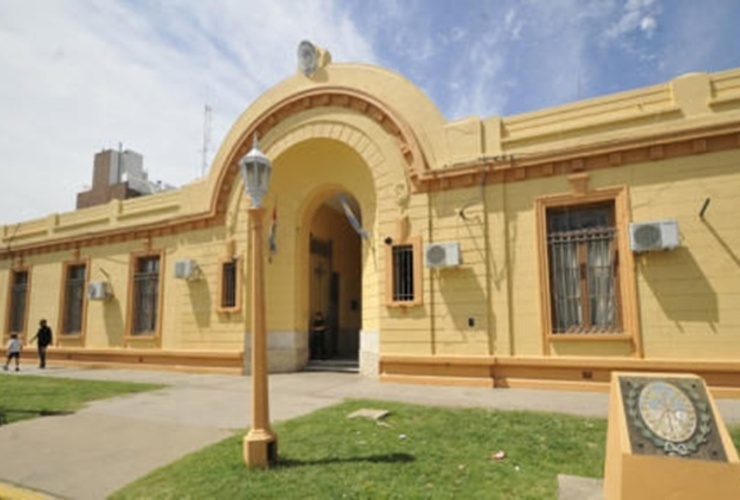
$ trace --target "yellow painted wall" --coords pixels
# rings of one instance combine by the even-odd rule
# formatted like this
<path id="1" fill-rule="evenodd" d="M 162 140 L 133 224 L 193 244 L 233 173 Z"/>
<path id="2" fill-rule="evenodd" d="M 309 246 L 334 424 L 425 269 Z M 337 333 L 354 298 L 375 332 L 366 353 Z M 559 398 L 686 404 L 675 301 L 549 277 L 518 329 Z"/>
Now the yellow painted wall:
<path id="1" fill-rule="evenodd" d="M 203 230 L 165 239 L 165 245 L 168 250 L 167 267 L 164 272 L 166 292 L 165 297 L 164 321 L 174 327 L 166 330 L 170 335 L 163 336 L 163 346 L 171 349 L 239 351 L 243 348 L 243 336 L 249 317 L 249 308 L 245 306 L 249 299 L 249 294 L 244 291 L 247 281 L 244 271 L 249 266 L 241 266 L 242 306 L 238 312 L 219 312 L 219 276 L 221 272 L 221 259 L 227 258 L 228 242 L 232 240 L 223 229 Z M 174 262 L 181 259 L 194 259 L 202 272 L 204 278 L 191 281 L 174 279 Z M 246 223 L 244 219 L 239 220 L 242 230 L 234 234 L 234 255 L 243 262 L 246 257 L 245 244 Z"/>
<path id="2" fill-rule="evenodd" d="M 735 303 L 740 291 L 740 233 L 735 217 L 736 198 L 740 188 L 740 175 L 737 171 L 740 153 L 732 151 L 591 172 L 589 185 L 592 189 L 629 185 L 631 220 L 637 222 L 673 218 L 678 219 L 682 248 L 671 251 L 644 254 L 635 259 L 641 334 L 646 359 L 732 359 L 740 354 L 740 342 L 734 332 L 740 322 L 740 312 Z M 426 313 L 433 324 L 429 349 L 433 354 L 484 355 L 490 353 L 532 356 L 543 355 L 537 235 L 534 206 L 538 197 L 572 192 L 566 175 L 482 188 L 487 203 L 484 210 L 480 187 L 431 194 L 431 241 L 459 241 L 464 263 L 457 268 L 425 271 L 425 291 L 432 295 L 419 318 L 412 311 L 403 316 L 411 329 L 424 330 Z M 558 341 L 550 343 L 553 356 L 632 356 L 630 342 Z M 396 354 L 427 353 L 426 348 L 397 349 L 396 331 L 382 345 Z M 706 198 L 712 199 L 703 221 L 698 214 Z M 411 338 L 418 341 L 430 339 L 422 332 Z M 468 317 L 476 318 L 476 328 L 467 327 Z M 483 228 L 488 219 L 488 249 Z M 465 220 L 458 213 L 465 206 Z M 424 220 L 420 209 L 417 222 Z"/>
<path id="3" fill-rule="evenodd" d="M 736 333 L 740 324 L 740 310 L 737 306 L 740 295 L 740 225 L 737 220 L 738 196 L 740 189 L 740 178 L 737 167 L 740 162 L 740 153 L 728 152 L 678 160 L 667 165 L 651 164 L 636 166 L 628 173 L 633 181 L 632 194 L 633 220 L 638 221 L 671 218 L 678 219 L 682 247 L 670 252 L 647 254 L 637 259 L 637 277 L 641 308 L 641 319 L 646 356 L 691 359 L 736 359 L 740 353 L 740 341 Z M 711 199 L 703 220 L 698 215 L 706 197 Z"/>
<path id="4" fill-rule="evenodd" d="M 431 234 L 428 243 L 451 241 L 459 241 L 462 267 L 428 270 L 426 281 L 430 290 L 436 343 L 436 354 L 457 354 L 487 355 L 492 353 L 491 324 L 492 310 L 487 275 L 486 259 L 490 252 L 489 241 L 486 237 L 486 222 L 482 205 L 484 190 L 473 188 L 431 194 Z M 460 216 L 460 211 L 463 207 L 465 219 Z M 470 327 L 469 319 L 474 323 Z"/>
<path id="5" fill-rule="evenodd" d="M 108 281 L 112 288 L 113 298 L 108 301 L 88 301 L 85 346 L 92 348 L 103 348 L 107 347 L 120 348 L 125 347 L 125 331 L 129 297 L 128 283 L 129 279 L 129 253 L 143 250 L 143 244 L 139 242 L 131 242 L 99 247 L 92 247 L 80 253 L 81 257 L 88 257 L 90 269 L 88 274 L 90 281 Z M 58 331 L 57 340 L 62 340 Z"/>
<path id="6" fill-rule="evenodd" d="M 52 328 L 55 326 L 58 313 L 59 303 L 58 297 L 61 284 L 61 267 L 58 263 L 60 259 L 67 256 L 58 253 L 39 256 L 26 261 L 31 267 L 31 284 L 28 297 L 29 302 L 27 312 L 28 310 L 26 340 L 36 334 L 39 325 L 39 320 L 43 318 L 47 320 Z"/>

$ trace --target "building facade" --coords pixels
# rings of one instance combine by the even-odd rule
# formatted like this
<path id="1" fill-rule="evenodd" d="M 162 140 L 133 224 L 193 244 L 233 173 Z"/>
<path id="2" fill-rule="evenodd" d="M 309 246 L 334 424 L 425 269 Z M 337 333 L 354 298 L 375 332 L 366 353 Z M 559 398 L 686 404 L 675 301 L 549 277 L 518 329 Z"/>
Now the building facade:
<path id="1" fill-rule="evenodd" d="M 735 219 L 740 179 L 740 70 L 682 76 L 668 83 L 516 116 L 446 121 L 428 98 L 405 78 L 379 67 L 324 62 L 309 76 L 300 72 L 264 93 L 239 118 L 223 142 L 207 176 L 176 190 L 105 204 L 0 228 L 0 312 L 5 338 L 14 331 L 29 339 L 42 316 L 56 329 L 51 360 L 105 364 L 117 363 L 242 371 L 249 364 L 248 199 L 238 172 L 238 160 L 250 150 L 255 133 L 274 170 L 266 203 L 266 294 L 269 366 L 272 372 L 301 370 L 309 361 L 309 333 L 314 312 L 324 311 L 329 325 L 328 350 L 335 357 L 358 359 L 361 373 L 386 380 L 505 387 L 605 388 L 612 369 L 701 373 L 716 391 L 731 393 L 740 388 L 740 256 L 740 226 Z"/>

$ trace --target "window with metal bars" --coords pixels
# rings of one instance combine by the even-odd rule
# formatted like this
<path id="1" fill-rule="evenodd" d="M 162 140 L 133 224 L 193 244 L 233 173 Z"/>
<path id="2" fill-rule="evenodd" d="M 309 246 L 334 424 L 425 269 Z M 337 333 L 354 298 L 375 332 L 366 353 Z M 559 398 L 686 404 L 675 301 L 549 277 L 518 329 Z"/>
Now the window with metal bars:
<path id="1" fill-rule="evenodd" d="M 237 259 L 233 259 L 222 263 L 221 274 L 221 308 L 226 309 L 232 309 L 237 307 Z"/>
<path id="2" fill-rule="evenodd" d="M 83 314 L 86 274 L 86 264 L 68 265 L 65 280 L 63 316 L 62 334 L 67 335 L 78 335 L 82 333 Z"/>
<path id="3" fill-rule="evenodd" d="M 15 270 L 12 274 L 11 299 L 9 325 L 9 332 L 22 334 L 24 333 L 26 318 L 26 308 L 28 289 L 28 271 L 24 270 Z"/>
<path id="4" fill-rule="evenodd" d="M 414 249 L 412 244 L 404 244 L 402 245 L 394 245 L 392 248 L 392 296 L 393 302 L 411 302 L 415 300 L 414 273 Z"/>
<path id="5" fill-rule="evenodd" d="M 553 333 L 619 333 L 622 328 L 619 308 L 618 253 L 613 202 L 583 206 L 551 208 L 547 210 L 547 239 Z"/>
<path id="6" fill-rule="evenodd" d="M 137 259 L 134 277 L 133 315 L 133 322 L 132 335 L 148 335 L 153 334 L 157 331 L 160 271 L 160 256 L 148 256 Z"/>

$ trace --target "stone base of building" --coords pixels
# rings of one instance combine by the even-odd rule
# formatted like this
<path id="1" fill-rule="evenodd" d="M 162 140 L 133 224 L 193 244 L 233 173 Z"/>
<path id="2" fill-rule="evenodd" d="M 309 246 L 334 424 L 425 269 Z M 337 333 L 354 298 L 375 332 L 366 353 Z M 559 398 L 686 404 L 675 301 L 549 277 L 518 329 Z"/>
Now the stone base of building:
<path id="1" fill-rule="evenodd" d="M 242 373 L 242 352 L 184 351 L 152 349 L 114 348 L 105 349 L 75 348 L 61 348 L 55 347 L 47 350 L 47 364 L 80 365 L 91 367 L 111 367 L 151 369 L 164 369 L 218 373 Z M 35 350 L 29 349 L 23 354 L 23 361 L 36 361 L 36 355 Z"/>
<path id="2" fill-rule="evenodd" d="M 380 360 L 380 377 L 381 381 L 438 385 L 472 386 L 498 388 L 529 388 L 563 390 L 608 392 L 612 371 L 661 372 L 696 374 L 704 379 L 715 397 L 740 398 L 740 364 L 730 361 L 646 359 L 603 357 L 538 357 L 474 356 L 421 356 L 381 355 Z"/>
<path id="3" fill-rule="evenodd" d="M 269 331 L 267 336 L 268 373 L 287 373 L 299 371 L 305 367 L 308 362 L 309 352 L 307 334 L 303 332 L 283 331 Z M 251 332 L 246 332 L 244 339 L 243 373 L 248 376 L 251 372 Z"/>
<path id="4" fill-rule="evenodd" d="M 359 370 L 360 374 L 364 376 L 377 378 L 379 374 L 380 348 L 379 335 L 378 331 L 372 330 L 361 330 L 360 335 Z"/>
<path id="5" fill-rule="evenodd" d="M 81 346 L 51 347 L 47 352 L 47 358 L 50 364 L 75 365 L 94 367 L 113 367 L 151 369 L 165 369 L 206 372 L 244 374 L 248 376 L 251 372 L 251 333 L 246 333 L 244 337 L 244 351 L 224 351 L 164 350 L 157 347 L 99 348 L 88 348 Z M 268 333 L 267 340 L 268 373 L 288 373 L 302 371 L 309 362 L 309 350 L 306 332 L 274 331 Z M 379 372 L 379 344 L 377 331 L 363 331 L 361 335 L 360 372 L 366 376 L 377 377 Z M 36 360 L 35 350 L 27 350 L 23 357 L 24 361 Z M 4 356 L 4 350 L 0 347 L 0 355 Z"/>

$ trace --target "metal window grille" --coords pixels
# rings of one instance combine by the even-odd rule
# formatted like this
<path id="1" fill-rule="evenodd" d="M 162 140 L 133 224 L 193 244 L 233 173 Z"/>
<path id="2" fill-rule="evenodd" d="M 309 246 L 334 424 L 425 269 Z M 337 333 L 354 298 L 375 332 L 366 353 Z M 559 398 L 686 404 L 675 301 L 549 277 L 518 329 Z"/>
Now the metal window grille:
<path id="1" fill-rule="evenodd" d="M 136 270 L 134 277 L 134 284 L 133 335 L 151 334 L 157 330 L 159 290 L 159 281 L 160 261 L 159 257 L 145 257 L 138 259 Z"/>
<path id="2" fill-rule="evenodd" d="M 9 325 L 11 333 L 23 333 L 25 322 L 26 303 L 28 287 L 28 271 L 14 271 L 11 292 L 10 323 Z"/>
<path id="3" fill-rule="evenodd" d="M 82 317 L 84 301 L 86 267 L 84 264 L 68 266 L 65 287 L 63 329 L 62 334 L 79 334 L 82 330 Z"/>
<path id="4" fill-rule="evenodd" d="M 548 252 L 551 283 L 551 294 L 553 329 L 554 333 L 613 333 L 621 330 L 618 308 L 618 254 L 615 240 L 614 211 L 612 204 L 579 208 L 559 209 L 548 211 Z"/>
<path id="5" fill-rule="evenodd" d="M 393 301 L 400 302 L 413 301 L 415 297 L 414 284 L 414 254 L 412 245 L 397 245 L 392 248 L 393 283 L 392 285 L 393 297 Z"/>
<path id="6" fill-rule="evenodd" d="M 221 307 L 226 308 L 232 308 L 236 306 L 237 290 L 237 260 L 235 259 L 228 262 L 224 262 L 222 266 L 222 279 L 221 302 Z"/>

